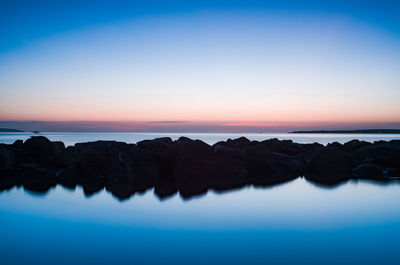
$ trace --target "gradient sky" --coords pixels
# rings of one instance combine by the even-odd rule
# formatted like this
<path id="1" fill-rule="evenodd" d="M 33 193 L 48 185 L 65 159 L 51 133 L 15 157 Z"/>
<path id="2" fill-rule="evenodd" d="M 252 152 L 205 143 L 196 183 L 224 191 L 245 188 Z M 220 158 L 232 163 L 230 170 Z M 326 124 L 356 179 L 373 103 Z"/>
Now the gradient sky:
<path id="1" fill-rule="evenodd" d="M 0 121 L 7 122 L 39 121 L 44 122 L 70 122 L 83 121 L 112 126 L 135 129 L 132 123 L 141 124 L 161 123 L 172 128 L 177 121 L 202 126 L 219 125 L 237 127 L 315 127 L 322 126 L 344 127 L 356 124 L 360 127 L 397 127 L 400 122 L 400 1 L 164 1 L 15 1 L 1 0 L 0 6 Z"/>

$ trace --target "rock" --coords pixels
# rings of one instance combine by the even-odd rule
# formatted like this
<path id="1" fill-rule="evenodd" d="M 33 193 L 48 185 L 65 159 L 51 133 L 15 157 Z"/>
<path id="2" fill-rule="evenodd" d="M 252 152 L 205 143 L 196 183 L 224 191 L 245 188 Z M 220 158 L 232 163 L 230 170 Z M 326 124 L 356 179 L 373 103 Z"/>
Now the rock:
<path id="1" fill-rule="evenodd" d="M 257 149 L 251 150 L 246 150 L 245 158 L 247 162 L 247 166 L 250 182 L 257 186 L 265 186 L 272 185 L 288 181 L 297 178 L 303 174 L 303 164 L 297 158 L 284 154 L 261 150 Z"/>
<path id="2" fill-rule="evenodd" d="M 248 146 L 251 146 L 252 144 L 252 142 L 245 137 L 238 137 L 240 138 L 233 139 L 229 139 L 225 142 L 224 142 L 226 146 L 242 149 Z"/>
<path id="3" fill-rule="evenodd" d="M 25 189 L 41 193 L 46 192 L 52 187 L 57 186 L 57 179 L 55 176 L 55 172 L 49 168 L 39 164 L 35 163 L 21 163 L 16 166 L 14 173 L 14 177 L 17 185 L 22 185 Z"/>
<path id="4" fill-rule="evenodd" d="M 376 142 L 379 143 L 361 148 L 360 148 L 351 153 L 351 156 L 355 159 L 360 163 L 364 163 L 367 161 L 371 163 L 377 164 L 385 168 L 396 168 L 400 169 L 400 147 L 396 147 L 395 145 L 391 146 L 390 144 L 380 142 Z"/>
<path id="5" fill-rule="evenodd" d="M 357 167 L 352 170 L 353 174 L 358 178 L 363 179 L 382 179 L 383 175 L 382 169 L 379 165 L 368 163 L 370 164 L 363 164 Z"/>
<path id="6" fill-rule="evenodd" d="M 182 197 L 187 198 L 193 196 L 202 194 L 206 192 L 208 188 L 211 188 L 219 190 L 241 186 L 248 183 L 247 172 L 244 161 L 223 155 L 216 154 L 208 144 L 198 140 L 191 140 L 187 138 L 179 139 L 177 142 L 179 148 L 175 163 L 175 166 L 173 176 L 177 187 Z"/>
<path id="7" fill-rule="evenodd" d="M 119 152 L 109 158 L 109 164 L 108 168 L 107 181 L 113 183 L 133 183 L 135 178 L 135 174 L 134 174 L 132 166 L 132 160 L 130 156 L 126 153 Z"/>
<path id="8" fill-rule="evenodd" d="M 109 164 L 108 169 L 106 189 L 110 191 L 114 196 L 121 200 L 129 198 L 135 191 L 134 188 L 135 175 L 133 169 L 132 160 L 129 154 L 121 152 L 117 153 L 118 154 L 113 154 L 109 159 Z"/>
<path id="9" fill-rule="evenodd" d="M 57 166 L 62 168 L 67 167 L 71 165 L 76 162 L 78 158 L 78 154 L 74 146 L 69 146 L 69 147 L 59 150 L 55 150 L 55 157 Z"/>
<path id="10" fill-rule="evenodd" d="M 13 147 L 17 149 L 22 149 L 23 147 L 23 141 L 21 140 L 17 140 L 12 144 L 12 148 Z"/>
<path id="11" fill-rule="evenodd" d="M 258 143 L 254 146 L 250 148 L 254 149 L 255 146 L 258 150 L 260 150 L 267 151 L 277 153 L 282 153 L 288 155 L 295 155 L 300 153 L 301 151 L 301 145 L 293 143 L 293 141 L 289 140 L 279 140 L 276 138 L 273 139 L 265 140 Z"/>
<path id="12" fill-rule="evenodd" d="M 122 151 L 126 151 L 129 150 L 129 145 L 123 142 L 111 141 L 94 141 L 96 142 L 77 143 L 75 146 L 76 151 L 79 155 L 89 151 L 92 152 L 97 152 L 101 151 L 103 152 L 114 153 Z"/>
<path id="13" fill-rule="evenodd" d="M 91 178 L 96 179 L 100 181 L 105 181 L 107 176 L 108 168 L 108 158 L 106 153 L 102 151 L 95 152 L 97 151 L 90 150 L 83 153 L 80 158 L 78 162 L 78 166 L 81 173 L 83 177 Z"/>
<path id="14" fill-rule="evenodd" d="M 174 166 L 176 154 L 177 154 L 178 148 L 173 142 L 171 138 L 167 137 L 163 138 L 158 138 L 153 140 L 149 140 L 138 142 L 137 145 L 140 148 L 145 150 L 155 157 L 157 161 L 159 172 L 158 172 L 161 178 L 171 178 Z"/>
<path id="15" fill-rule="evenodd" d="M 339 150 L 343 150 L 343 148 L 342 144 L 341 144 L 337 142 L 333 142 L 326 145 L 328 146 L 325 147 L 332 149 Z"/>
<path id="16" fill-rule="evenodd" d="M 33 136 L 25 141 L 24 144 L 24 148 L 28 153 L 31 158 L 36 162 L 40 164 L 48 165 L 50 164 L 54 164 L 56 159 L 54 154 L 52 142 L 47 139 L 46 137 L 40 136 Z"/>
<path id="17" fill-rule="evenodd" d="M 301 144 L 301 152 L 298 156 L 305 165 L 306 165 L 310 164 L 313 159 L 325 148 L 322 144 L 316 143 L 312 143 L 314 144 Z"/>
<path id="18" fill-rule="evenodd" d="M 4 145 L 0 145 L 0 178 L 8 176 L 14 168 L 16 160 L 16 157 L 14 152 L 6 148 L 5 147 Z"/>
<path id="19" fill-rule="evenodd" d="M 157 185 L 161 185 L 159 177 L 159 170 L 157 158 L 149 152 L 144 149 L 138 147 L 134 145 L 130 146 L 129 154 L 132 160 L 132 164 L 133 172 L 135 176 L 134 186 L 136 191 L 143 191 L 150 188 L 155 187 L 157 188 Z"/>
<path id="20" fill-rule="evenodd" d="M 397 140 L 391 140 L 387 143 L 392 146 L 397 146 L 395 147 L 400 148 L 400 140 L 396 139 Z"/>
<path id="21" fill-rule="evenodd" d="M 348 153 L 352 152 L 360 148 L 361 148 L 372 145 L 373 144 L 365 141 L 354 140 L 350 140 L 352 141 L 346 142 L 343 146 L 343 151 L 347 152 Z"/>
<path id="22" fill-rule="evenodd" d="M 77 169 L 77 166 L 74 164 L 62 169 L 57 171 L 55 175 L 61 185 L 67 188 L 74 189 L 79 182 L 79 173 Z"/>
<path id="23" fill-rule="evenodd" d="M 105 151 L 110 149 L 116 141 L 96 141 L 92 142 L 80 143 L 75 144 L 75 147 L 78 153 L 81 154 L 88 151 Z"/>
<path id="24" fill-rule="evenodd" d="M 338 150 L 334 148 L 323 148 L 313 159 L 307 167 L 305 175 L 307 179 L 323 184 L 330 185 L 336 184 L 348 179 L 352 177 L 352 170 L 356 164 L 352 157 L 348 154 L 342 151 Z"/>
<path id="25" fill-rule="evenodd" d="M 383 170 L 383 174 L 385 178 L 394 179 L 400 179 L 400 169 L 392 168 L 387 168 Z"/>
<path id="26" fill-rule="evenodd" d="M 213 145 L 213 149 L 216 153 L 238 158 L 243 158 L 244 152 L 244 150 L 240 148 L 228 146 L 223 144 L 215 144 L 217 145 Z"/>
<path id="27" fill-rule="evenodd" d="M 132 144 L 114 141 L 101 141 L 82 143 L 67 147 L 61 142 L 52 142 L 42 136 L 37 136 L 24 141 L 15 141 L 12 145 L 0 144 L 0 190 L 9 189 L 16 185 L 22 185 L 28 190 L 43 192 L 58 184 L 74 189 L 77 185 L 82 186 L 86 195 L 90 195 L 105 188 L 120 200 L 129 198 L 132 194 L 152 188 L 157 196 L 164 198 L 179 192 L 183 199 L 206 193 L 210 189 L 218 191 L 228 190 L 248 185 L 267 186 L 291 180 L 303 175 L 308 179 L 320 184 L 331 185 L 353 178 L 376 179 L 382 181 L 392 181 L 396 178 L 400 178 L 400 140 L 380 141 L 372 143 L 355 140 L 343 144 L 333 143 L 324 146 L 320 144 L 298 144 L 288 140 L 271 139 L 259 142 L 249 140 L 244 137 L 219 142 L 211 146 L 201 141 L 182 137 L 175 141 L 167 137 L 147 140 Z"/>
<path id="28" fill-rule="evenodd" d="M 78 175 L 78 182 L 83 188 L 85 195 L 89 196 L 103 189 L 107 183 L 108 163 L 108 157 L 106 151 L 97 151 L 88 149 L 82 154 L 76 164 L 76 172 Z"/>

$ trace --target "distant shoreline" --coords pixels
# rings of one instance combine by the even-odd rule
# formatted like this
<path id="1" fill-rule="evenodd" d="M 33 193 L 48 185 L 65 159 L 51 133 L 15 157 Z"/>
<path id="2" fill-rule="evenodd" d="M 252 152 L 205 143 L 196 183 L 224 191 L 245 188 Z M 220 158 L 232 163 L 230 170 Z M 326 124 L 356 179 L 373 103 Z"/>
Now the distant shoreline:
<path id="1" fill-rule="evenodd" d="M 361 130 L 318 130 L 302 131 L 298 131 L 288 132 L 291 133 L 318 133 L 322 134 L 326 133 L 343 134 L 347 134 L 351 133 L 356 134 L 400 134 L 400 129 L 363 129 Z"/>
<path id="2" fill-rule="evenodd" d="M 23 132 L 25 131 L 15 129 L 1 128 L 0 127 L 0 132 Z"/>

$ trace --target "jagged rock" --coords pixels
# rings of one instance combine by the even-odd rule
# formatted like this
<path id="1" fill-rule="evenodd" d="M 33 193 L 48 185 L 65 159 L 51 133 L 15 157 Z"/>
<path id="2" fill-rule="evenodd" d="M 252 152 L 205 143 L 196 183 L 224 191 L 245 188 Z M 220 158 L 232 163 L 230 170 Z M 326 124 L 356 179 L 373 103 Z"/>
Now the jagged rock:
<path id="1" fill-rule="evenodd" d="M 365 141 L 360 141 L 355 139 L 345 143 L 343 146 L 343 151 L 347 152 L 349 153 L 354 151 L 360 148 L 361 148 L 372 145 L 373 144 Z"/>
<path id="2" fill-rule="evenodd" d="M 53 148 L 53 146 L 52 142 L 47 139 L 46 137 L 40 136 L 35 136 L 28 139 L 24 142 L 24 148 L 28 153 L 31 158 L 37 163 L 47 165 L 54 164 L 56 160 Z"/>
<path id="3" fill-rule="evenodd" d="M 343 150 L 343 145 L 337 142 L 334 142 L 327 144 L 326 148 L 328 148 L 338 150 Z"/>
<path id="4" fill-rule="evenodd" d="M 78 154 L 76 151 L 74 146 L 69 146 L 66 148 L 55 150 L 56 164 L 60 167 L 67 167 L 71 165 L 75 162 L 76 162 L 78 158 Z"/>
<path id="5" fill-rule="evenodd" d="M 159 177 L 159 173 L 158 162 L 156 157 L 146 150 L 135 146 L 131 146 L 129 153 L 132 160 L 133 170 L 135 177 L 135 181 L 134 185 L 136 191 L 143 191 L 150 188 L 155 187 L 160 183 Z"/>
<path id="6" fill-rule="evenodd" d="M 50 188 L 58 184 L 72 189 L 81 184 L 87 196 L 105 188 L 119 199 L 129 198 L 132 194 L 153 188 L 156 195 L 163 198 L 178 192 L 185 198 L 205 193 L 210 189 L 221 191 L 251 185 L 266 186 L 288 181 L 303 175 L 308 179 L 321 184 L 331 185 L 353 178 L 378 179 L 382 182 L 400 178 L 400 140 L 368 142 L 353 140 L 344 144 L 332 143 L 325 146 L 317 143 L 311 144 L 300 144 L 287 140 L 272 139 L 259 142 L 249 140 L 244 137 L 219 142 L 211 146 L 201 141 L 182 137 L 175 141 L 168 137 L 138 142 L 137 145 L 114 141 L 100 141 L 78 144 L 66 148 L 62 142 L 52 142 L 40 135 L 24 141 L 15 141 L 12 145 L 0 144 L 0 190 L 9 189 L 16 185 L 23 185 L 26 189 L 38 192 L 45 192 Z"/>
<path id="7" fill-rule="evenodd" d="M 352 170 L 353 174 L 358 178 L 365 179 L 382 179 L 383 175 L 382 168 L 378 165 L 368 163 L 370 164 L 363 164 L 359 166 L 358 166 Z"/>
<path id="8" fill-rule="evenodd" d="M 246 150 L 245 158 L 247 162 L 247 166 L 249 174 L 250 181 L 254 184 L 258 186 L 262 186 L 271 185 L 288 181 L 297 178 L 303 174 L 303 164 L 296 158 L 282 153 L 278 153 L 267 151 L 261 150 L 258 146 L 258 148 L 251 149 Z"/>
<path id="9" fill-rule="evenodd" d="M 132 160 L 130 156 L 126 153 L 119 152 L 109 158 L 109 162 L 107 178 L 108 182 L 117 183 L 131 183 L 134 181 L 135 177 L 132 166 Z"/>
<path id="10" fill-rule="evenodd" d="M 321 150 L 313 159 L 307 167 L 305 172 L 306 178 L 320 183 L 329 185 L 339 183 L 350 178 L 352 174 L 352 170 L 356 165 L 354 159 L 348 154 L 335 148 L 328 148 L 328 147 Z"/>
<path id="11" fill-rule="evenodd" d="M 180 193 L 184 197 L 188 197 L 201 194 L 206 192 L 208 188 L 213 188 L 219 190 L 226 188 L 231 188 L 244 185 L 248 182 L 246 174 L 245 162 L 234 158 L 227 159 L 228 157 L 214 153 L 210 145 L 198 140 L 189 140 L 191 139 L 181 137 L 177 142 L 179 148 L 175 163 L 175 166 L 173 176 Z"/>
<path id="12" fill-rule="evenodd" d="M 394 179 L 400 179 L 400 169 L 394 168 L 387 168 L 383 170 L 383 174 L 385 178 Z"/>
<path id="13" fill-rule="evenodd" d="M 396 168 L 400 169 L 400 147 L 392 146 L 386 142 L 377 142 L 377 144 L 372 145 L 357 149 L 357 150 L 351 153 L 351 156 L 356 159 L 360 163 L 371 162 L 379 165 L 386 168 Z"/>
<path id="14" fill-rule="evenodd" d="M 67 188 L 75 188 L 76 186 L 79 182 L 79 173 L 77 169 L 77 165 L 74 164 L 67 167 L 57 171 L 55 175 L 61 185 Z"/>
<path id="15" fill-rule="evenodd" d="M 83 153 L 80 158 L 78 165 L 80 171 L 83 177 L 88 178 L 93 178 L 98 180 L 105 181 L 107 175 L 108 169 L 108 159 L 107 154 L 103 151 L 95 151 L 91 150 Z"/>
<path id="16" fill-rule="evenodd" d="M 172 172 L 174 167 L 175 158 L 178 151 L 178 147 L 174 144 L 171 138 L 166 137 L 164 138 L 157 138 L 153 140 L 148 140 L 142 141 L 137 143 L 137 146 L 145 150 L 155 157 L 158 163 L 159 173 L 161 177 L 168 177 L 172 176 Z"/>
<path id="17" fill-rule="evenodd" d="M 11 145 L 15 148 L 18 149 L 22 149 L 23 147 L 23 141 L 21 140 L 17 140 Z"/>
<path id="18" fill-rule="evenodd" d="M 22 185 L 26 189 L 31 191 L 40 192 L 46 192 L 52 187 L 57 185 L 57 178 L 55 177 L 55 173 L 52 169 L 36 163 L 19 163 L 16 167 L 14 174 L 15 181 L 17 185 Z"/>
<path id="19" fill-rule="evenodd" d="M 16 156 L 14 152 L 6 148 L 5 149 L 5 145 L 0 145 L 0 178 L 8 176 L 10 172 L 14 169 L 14 167 L 16 160 Z"/>
<path id="20" fill-rule="evenodd" d="M 291 140 L 279 140 L 276 138 L 272 138 L 274 139 L 270 139 L 262 141 L 256 145 L 257 147 L 267 151 L 278 153 L 282 153 L 288 155 L 295 155 L 300 153 L 301 151 L 301 145 L 299 144 L 293 143 L 293 141 Z"/>
<path id="21" fill-rule="evenodd" d="M 244 152 L 244 150 L 240 148 L 230 146 L 222 144 L 214 144 L 213 147 L 214 152 L 237 158 L 243 158 Z"/>
<path id="22" fill-rule="evenodd" d="M 105 151 L 111 149 L 114 143 L 115 145 L 116 141 L 95 141 L 93 142 L 79 143 L 75 144 L 75 147 L 78 153 L 81 154 L 88 151 Z"/>
<path id="23" fill-rule="evenodd" d="M 225 142 L 227 147 L 228 146 L 242 149 L 248 146 L 251 146 L 253 143 L 245 137 L 238 137 L 240 138 L 233 139 L 229 139 Z"/>

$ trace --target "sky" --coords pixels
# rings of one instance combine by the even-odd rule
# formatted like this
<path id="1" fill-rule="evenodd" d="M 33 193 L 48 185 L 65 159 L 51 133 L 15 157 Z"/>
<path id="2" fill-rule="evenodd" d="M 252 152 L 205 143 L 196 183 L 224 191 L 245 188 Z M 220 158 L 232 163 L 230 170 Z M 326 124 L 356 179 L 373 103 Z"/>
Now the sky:
<path id="1" fill-rule="evenodd" d="M 21 129 L 77 131 L 85 130 L 144 131 L 278 131 L 295 129 L 400 128 L 400 1 L 286 1 L 86 1 L 36 1 L 0 0 L 0 125 Z"/>

